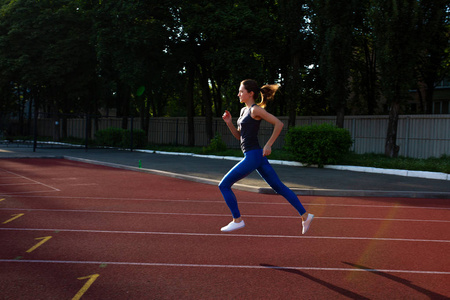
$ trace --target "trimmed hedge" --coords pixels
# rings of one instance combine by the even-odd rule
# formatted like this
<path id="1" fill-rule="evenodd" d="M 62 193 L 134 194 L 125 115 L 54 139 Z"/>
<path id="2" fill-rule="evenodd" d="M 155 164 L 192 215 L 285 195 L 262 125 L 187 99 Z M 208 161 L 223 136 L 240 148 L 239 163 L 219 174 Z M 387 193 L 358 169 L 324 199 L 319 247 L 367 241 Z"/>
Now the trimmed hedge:
<path id="1" fill-rule="evenodd" d="M 301 162 L 307 165 L 318 165 L 320 168 L 327 164 L 334 164 L 344 155 L 348 153 L 353 143 L 351 136 L 348 130 L 342 128 L 338 128 L 328 123 L 323 123 L 325 124 L 296 127 L 289 128 L 285 138 L 285 149 L 292 153 L 297 161 Z"/>
<path id="2" fill-rule="evenodd" d="M 131 141 L 130 130 L 123 129 L 119 128 L 112 128 L 112 127 L 104 130 L 100 130 L 95 133 L 95 141 L 98 146 L 104 146 L 124 148 L 130 148 Z M 133 130 L 133 148 L 145 148 L 147 144 L 147 138 L 145 132 L 142 130 Z"/>
<path id="3" fill-rule="evenodd" d="M 203 147 L 203 153 L 208 154 L 206 153 L 211 153 L 222 152 L 227 150 L 227 145 L 223 142 L 220 134 L 218 133 L 217 132 L 213 139 L 211 139 L 210 143 L 207 147 Z"/>

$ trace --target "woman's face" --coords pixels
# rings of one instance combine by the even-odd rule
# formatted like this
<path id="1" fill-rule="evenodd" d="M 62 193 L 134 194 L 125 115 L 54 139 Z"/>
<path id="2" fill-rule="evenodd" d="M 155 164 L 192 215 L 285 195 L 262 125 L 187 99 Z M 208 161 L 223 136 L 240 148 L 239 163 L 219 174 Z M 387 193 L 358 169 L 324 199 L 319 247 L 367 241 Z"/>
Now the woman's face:
<path id="1" fill-rule="evenodd" d="M 239 90 L 238 96 L 240 100 L 241 103 L 247 103 L 249 99 L 252 99 L 253 97 L 253 92 L 250 92 L 250 93 L 245 89 L 244 85 L 240 85 Z"/>

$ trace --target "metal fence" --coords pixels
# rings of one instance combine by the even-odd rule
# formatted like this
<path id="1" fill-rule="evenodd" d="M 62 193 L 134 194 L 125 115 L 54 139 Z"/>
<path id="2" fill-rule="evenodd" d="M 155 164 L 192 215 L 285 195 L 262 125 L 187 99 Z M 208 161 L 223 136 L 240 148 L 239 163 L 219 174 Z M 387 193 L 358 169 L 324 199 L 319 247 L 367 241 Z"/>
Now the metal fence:
<path id="1" fill-rule="evenodd" d="M 403 115 L 399 117 L 397 137 L 397 143 L 400 147 L 399 155 L 417 158 L 439 157 L 445 154 L 450 156 L 450 115 Z M 354 142 L 351 150 L 358 154 L 369 153 L 384 153 L 384 148 L 389 116 L 345 116 L 344 126 L 350 133 Z M 151 118 L 149 122 L 148 143 L 155 144 L 188 145 L 188 133 L 187 118 L 179 118 Z M 122 124 L 122 118 L 88 117 L 80 118 L 67 118 L 67 136 L 83 139 L 89 134 L 88 139 L 94 139 L 96 131 L 112 127 L 120 128 Z M 37 122 L 37 131 L 39 136 L 49 136 L 56 140 L 62 138 L 62 119 L 54 118 L 39 118 Z M 222 139 L 229 148 L 239 148 L 239 142 L 234 138 L 221 118 L 213 118 L 213 131 L 221 135 Z M 205 118 L 197 116 L 194 120 L 195 134 L 195 146 L 207 146 L 209 142 L 205 129 Z M 336 117 L 318 116 L 316 117 L 297 117 L 295 125 L 299 126 L 326 123 L 335 124 Z M 273 126 L 266 122 L 262 122 L 259 137 L 261 145 L 271 137 Z M 283 129 L 273 148 L 278 150 L 284 146 L 284 138 L 287 131 L 288 117 L 278 117 L 286 125 Z M 128 128 L 139 129 L 141 123 L 139 118 L 128 118 Z M 88 124 L 91 130 L 86 130 Z"/>

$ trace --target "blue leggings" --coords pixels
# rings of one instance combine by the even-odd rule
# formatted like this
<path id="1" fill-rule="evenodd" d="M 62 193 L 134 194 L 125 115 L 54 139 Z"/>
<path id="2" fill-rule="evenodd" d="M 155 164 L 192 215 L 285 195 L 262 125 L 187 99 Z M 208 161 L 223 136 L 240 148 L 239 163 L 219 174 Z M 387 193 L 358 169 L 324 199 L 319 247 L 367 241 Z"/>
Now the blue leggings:
<path id="1" fill-rule="evenodd" d="M 298 211 L 300 215 L 303 215 L 306 211 L 299 200 L 295 193 L 283 184 L 273 168 L 270 164 L 267 158 L 263 156 L 261 148 L 256 150 L 252 150 L 244 153 L 244 159 L 235 165 L 223 178 L 219 184 L 219 188 L 232 214 L 233 218 L 237 219 L 241 216 L 240 213 L 235 195 L 231 188 L 233 184 L 247 176 L 256 169 L 259 174 L 271 187 L 275 192 L 281 195 L 288 200 L 291 205 Z"/>

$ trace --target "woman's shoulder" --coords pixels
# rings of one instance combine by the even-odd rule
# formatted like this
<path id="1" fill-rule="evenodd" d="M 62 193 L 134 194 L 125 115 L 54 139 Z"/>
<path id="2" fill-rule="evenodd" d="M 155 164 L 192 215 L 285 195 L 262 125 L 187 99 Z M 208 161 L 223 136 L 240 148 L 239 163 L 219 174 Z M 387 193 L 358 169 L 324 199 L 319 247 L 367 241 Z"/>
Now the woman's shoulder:
<path id="1" fill-rule="evenodd" d="M 261 120 L 262 119 L 269 122 L 270 123 L 274 124 L 278 119 L 279 122 L 279 119 L 267 111 L 263 108 L 258 106 L 255 106 L 251 108 L 253 109 L 251 113 L 252 117 L 255 119 Z"/>
<path id="2" fill-rule="evenodd" d="M 252 114 L 260 114 L 262 113 L 263 114 L 268 112 L 263 108 L 256 104 L 254 105 L 250 108 Z"/>
<path id="3" fill-rule="evenodd" d="M 255 105 L 250 108 L 250 112 L 252 117 L 259 120 L 267 113 L 265 109 L 257 105 Z"/>

